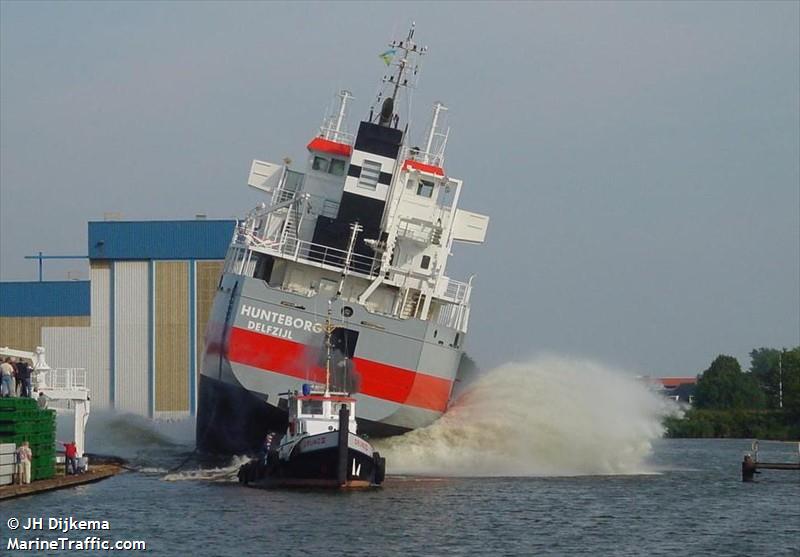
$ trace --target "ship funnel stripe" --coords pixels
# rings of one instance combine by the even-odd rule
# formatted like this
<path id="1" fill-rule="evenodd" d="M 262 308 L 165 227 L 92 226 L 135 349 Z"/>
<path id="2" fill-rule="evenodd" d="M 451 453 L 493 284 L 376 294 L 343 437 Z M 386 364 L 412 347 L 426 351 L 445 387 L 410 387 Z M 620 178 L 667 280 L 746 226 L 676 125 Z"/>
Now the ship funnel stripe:
<path id="1" fill-rule="evenodd" d="M 379 399 L 433 411 L 444 412 L 452 389 L 452 381 L 412 370 L 405 369 L 374 361 L 356 357 L 353 362 L 360 378 L 360 393 Z M 229 361 L 307 381 L 324 382 L 325 377 L 324 368 L 312 365 L 308 368 L 297 364 L 308 360 L 304 344 L 234 327 L 231 331 L 228 353 Z"/>
<path id="2" fill-rule="evenodd" d="M 366 122 L 361 122 L 354 146 L 355 150 L 382 156 L 396 160 L 403 140 L 403 133 L 399 130 Z"/>
<path id="3" fill-rule="evenodd" d="M 358 179 L 361 174 L 361 166 L 350 164 L 348 172 L 348 176 Z M 379 175 L 378 184 L 390 185 L 392 176 L 390 173 L 381 171 Z"/>
<path id="4" fill-rule="evenodd" d="M 359 136 L 356 140 L 355 149 L 363 152 L 381 156 L 391 159 L 396 160 L 400 149 L 400 145 L 391 145 L 380 142 L 374 141 L 368 138 L 363 139 Z"/>
<path id="5" fill-rule="evenodd" d="M 350 165 L 363 166 L 365 160 L 374 163 L 380 163 L 382 172 L 387 172 L 391 175 L 394 171 L 397 160 L 379 155 L 372 154 L 357 150 L 355 150 L 350 161 Z"/>

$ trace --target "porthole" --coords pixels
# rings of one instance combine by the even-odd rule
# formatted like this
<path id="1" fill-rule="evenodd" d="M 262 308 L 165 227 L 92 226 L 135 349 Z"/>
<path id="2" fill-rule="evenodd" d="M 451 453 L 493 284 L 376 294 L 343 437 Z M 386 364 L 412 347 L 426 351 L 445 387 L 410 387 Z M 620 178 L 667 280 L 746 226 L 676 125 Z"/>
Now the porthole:
<path id="1" fill-rule="evenodd" d="M 341 311 L 342 311 L 343 316 L 347 318 L 351 317 L 354 313 L 352 308 L 349 306 L 344 306 Z"/>

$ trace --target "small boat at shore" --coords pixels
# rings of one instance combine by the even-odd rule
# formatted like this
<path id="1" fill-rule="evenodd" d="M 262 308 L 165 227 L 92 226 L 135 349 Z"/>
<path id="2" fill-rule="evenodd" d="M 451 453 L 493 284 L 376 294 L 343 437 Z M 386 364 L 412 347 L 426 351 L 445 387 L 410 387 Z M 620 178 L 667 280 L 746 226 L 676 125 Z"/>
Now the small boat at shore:
<path id="1" fill-rule="evenodd" d="M 268 436 L 261 454 L 240 467 L 238 474 L 240 483 L 256 488 L 290 487 L 365 488 L 381 486 L 385 475 L 385 461 L 366 439 L 357 434 L 355 399 L 346 391 L 331 391 L 331 358 L 332 346 L 331 335 L 336 328 L 331 322 L 329 310 L 325 330 L 326 364 L 326 382 L 325 386 L 308 383 L 302 384 L 302 390 L 285 393 L 289 419 L 287 431 L 279 441 L 275 442 L 273 434 Z"/>

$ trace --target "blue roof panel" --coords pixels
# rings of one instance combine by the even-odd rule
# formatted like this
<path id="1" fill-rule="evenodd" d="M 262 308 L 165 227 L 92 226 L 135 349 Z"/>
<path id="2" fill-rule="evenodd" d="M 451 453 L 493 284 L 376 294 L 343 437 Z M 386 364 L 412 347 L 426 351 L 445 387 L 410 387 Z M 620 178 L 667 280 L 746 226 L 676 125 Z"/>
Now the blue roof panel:
<path id="1" fill-rule="evenodd" d="M 38 317 L 61 316 L 90 316 L 90 281 L 46 281 L 44 282 L 0 282 L 0 317 Z"/>
<path id="2" fill-rule="evenodd" d="M 89 259 L 141 260 L 224 259 L 236 224 L 236 220 L 187 220 L 183 221 L 111 221 L 89 222 L 88 245 Z"/>

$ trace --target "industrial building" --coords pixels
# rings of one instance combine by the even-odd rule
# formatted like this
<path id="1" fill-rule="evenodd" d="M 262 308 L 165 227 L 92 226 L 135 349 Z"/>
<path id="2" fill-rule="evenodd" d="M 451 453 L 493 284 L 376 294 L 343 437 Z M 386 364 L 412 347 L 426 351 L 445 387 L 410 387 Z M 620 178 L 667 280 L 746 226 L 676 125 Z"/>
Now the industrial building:
<path id="1" fill-rule="evenodd" d="M 44 345 L 50 366 L 86 368 L 94 409 L 109 409 L 156 418 L 180 418 L 195 414 L 197 381 L 204 347 L 204 331 L 235 224 L 234 220 L 198 220 L 187 221 L 104 221 L 88 223 L 89 281 L 46 282 L 0 282 L 0 345 L 26 350 Z"/>

